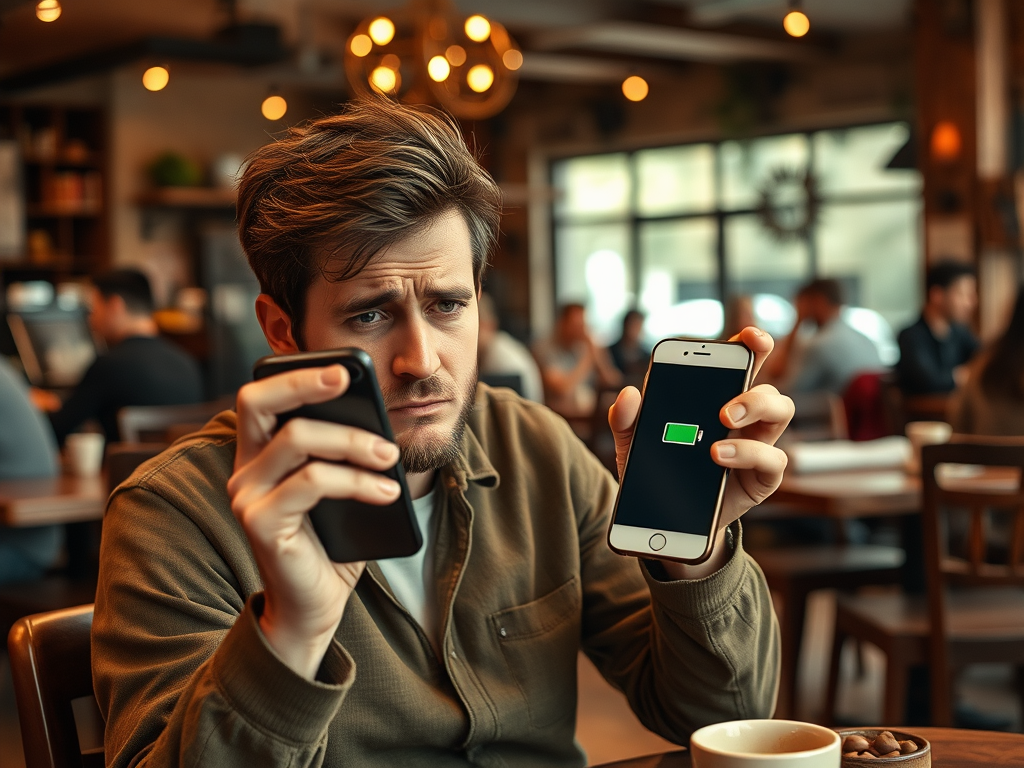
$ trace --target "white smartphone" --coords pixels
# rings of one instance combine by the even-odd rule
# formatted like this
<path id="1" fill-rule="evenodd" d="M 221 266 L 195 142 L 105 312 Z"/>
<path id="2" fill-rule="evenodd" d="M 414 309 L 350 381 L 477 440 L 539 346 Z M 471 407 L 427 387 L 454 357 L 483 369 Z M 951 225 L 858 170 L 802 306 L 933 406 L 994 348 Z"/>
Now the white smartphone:
<path id="1" fill-rule="evenodd" d="M 645 381 L 641 405 L 619 489 L 608 537 L 610 547 L 618 554 L 693 563 L 704 562 L 711 554 L 729 471 L 712 461 L 710 447 L 730 432 L 721 422 L 720 412 L 724 405 L 749 387 L 755 356 L 743 343 L 674 338 L 660 341 L 654 349 Z"/>

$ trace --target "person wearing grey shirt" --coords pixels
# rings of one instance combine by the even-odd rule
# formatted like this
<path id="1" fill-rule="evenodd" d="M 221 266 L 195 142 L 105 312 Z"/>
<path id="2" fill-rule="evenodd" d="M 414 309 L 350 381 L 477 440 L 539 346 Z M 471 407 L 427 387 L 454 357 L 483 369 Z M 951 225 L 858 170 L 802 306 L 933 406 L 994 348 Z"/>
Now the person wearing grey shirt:
<path id="1" fill-rule="evenodd" d="M 0 357 L 0 433 L 0 480 L 42 478 L 55 476 L 59 470 L 57 447 L 54 436 L 44 416 L 33 407 L 29 399 L 27 385 L 5 359 Z M 63 543 L 63 527 L 54 525 L 24 528 L 0 528 L 0 584 L 38 579 L 57 559 Z"/>
<path id="2" fill-rule="evenodd" d="M 789 393 L 828 392 L 841 396 L 857 374 L 867 371 L 878 371 L 884 368 L 876 346 L 868 337 L 851 327 L 842 317 L 842 292 L 836 280 L 818 279 L 801 289 L 796 298 L 798 317 L 794 331 L 784 343 L 784 348 L 791 345 L 803 321 L 810 321 L 818 327 L 784 379 L 781 389 Z"/>

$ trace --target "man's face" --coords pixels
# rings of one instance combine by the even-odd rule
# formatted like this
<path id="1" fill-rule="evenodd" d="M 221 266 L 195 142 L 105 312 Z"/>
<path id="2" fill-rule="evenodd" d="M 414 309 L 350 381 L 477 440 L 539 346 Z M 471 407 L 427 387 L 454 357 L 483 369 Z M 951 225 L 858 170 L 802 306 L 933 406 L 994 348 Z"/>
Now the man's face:
<path id="1" fill-rule="evenodd" d="M 92 288 L 90 296 L 90 310 L 88 318 L 88 322 L 93 334 L 109 342 L 113 333 L 112 329 L 116 318 L 116 308 L 112 297 L 107 299 L 98 289 Z"/>
<path id="2" fill-rule="evenodd" d="M 450 463 L 457 454 L 464 426 L 474 400 L 477 377 L 478 308 L 468 227 L 458 211 L 443 215 L 418 234 L 400 242 L 379 255 L 355 277 L 334 283 L 319 276 L 309 288 L 303 334 L 307 351 L 314 351 L 353 346 L 364 350 L 372 357 L 404 466 L 408 472 L 428 472 Z"/>
<path id="3" fill-rule="evenodd" d="M 945 314 L 948 320 L 968 325 L 972 319 L 977 303 L 977 285 L 975 277 L 967 275 L 959 278 L 952 282 L 949 287 L 945 290 L 944 305 Z"/>
<path id="4" fill-rule="evenodd" d="M 561 335 L 563 343 L 568 347 L 579 342 L 585 341 L 587 337 L 587 331 L 585 314 L 584 310 L 578 307 L 574 307 L 565 312 L 561 319 Z"/>

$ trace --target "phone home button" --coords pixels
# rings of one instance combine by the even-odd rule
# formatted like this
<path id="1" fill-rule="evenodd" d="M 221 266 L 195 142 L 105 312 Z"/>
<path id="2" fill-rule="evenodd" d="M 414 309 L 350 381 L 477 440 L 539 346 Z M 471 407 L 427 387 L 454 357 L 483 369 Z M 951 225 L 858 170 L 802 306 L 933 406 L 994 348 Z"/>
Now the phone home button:
<path id="1" fill-rule="evenodd" d="M 663 534 L 657 533 L 652 536 L 649 542 L 650 548 L 654 551 L 658 551 L 665 547 L 667 542 L 666 538 Z"/>

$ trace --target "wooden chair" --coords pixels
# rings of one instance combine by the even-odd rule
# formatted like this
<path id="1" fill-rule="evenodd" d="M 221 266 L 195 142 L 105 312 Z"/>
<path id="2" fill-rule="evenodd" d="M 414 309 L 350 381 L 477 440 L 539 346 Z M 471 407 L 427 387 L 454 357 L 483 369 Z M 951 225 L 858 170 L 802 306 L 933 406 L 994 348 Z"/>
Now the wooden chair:
<path id="1" fill-rule="evenodd" d="M 827 723 L 833 723 L 842 645 L 850 637 L 879 646 L 887 658 L 883 722 L 894 726 L 904 721 L 908 670 L 914 664 L 928 664 L 931 673 L 932 725 L 949 726 L 952 722 L 952 683 L 955 672 L 971 663 L 995 662 L 1024 666 L 1024 555 L 1024 493 L 1018 480 L 999 480 L 999 470 L 989 469 L 982 479 L 939 479 L 936 470 L 941 465 L 971 465 L 989 468 L 1013 468 L 1024 474 L 1024 441 L 970 437 L 945 445 L 926 446 L 922 451 L 923 521 L 928 591 L 926 597 L 896 593 L 843 597 L 838 601 L 825 714 Z M 946 526 L 954 510 L 968 511 L 969 521 L 963 555 L 952 550 Z M 1007 510 L 1013 523 L 1008 542 L 994 542 L 989 510 Z"/>
<path id="2" fill-rule="evenodd" d="M 15 624 L 8 638 L 9 655 L 27 768 L 90 768 L 104 765 L 103 742 L 103 721 L 93 693 L 90 655 L 91 651 L 90 634 L 94 607 L 90 604 L 22 618 Z"/>
<path id="3" fill-rule="evenodd" d="M 118 426 L 121 441 L 134 443 L 143 442 L 172 442 L 171 436 L 175 438 L 200 428 L 208 421 L 221 411 L 234 408 L 234 396 L 215 401 L 186 405 L 148 406 L 128 406 L 120 409 L 117 416 Z M 181 427 L 187 428 L 183 433 Z"/>

